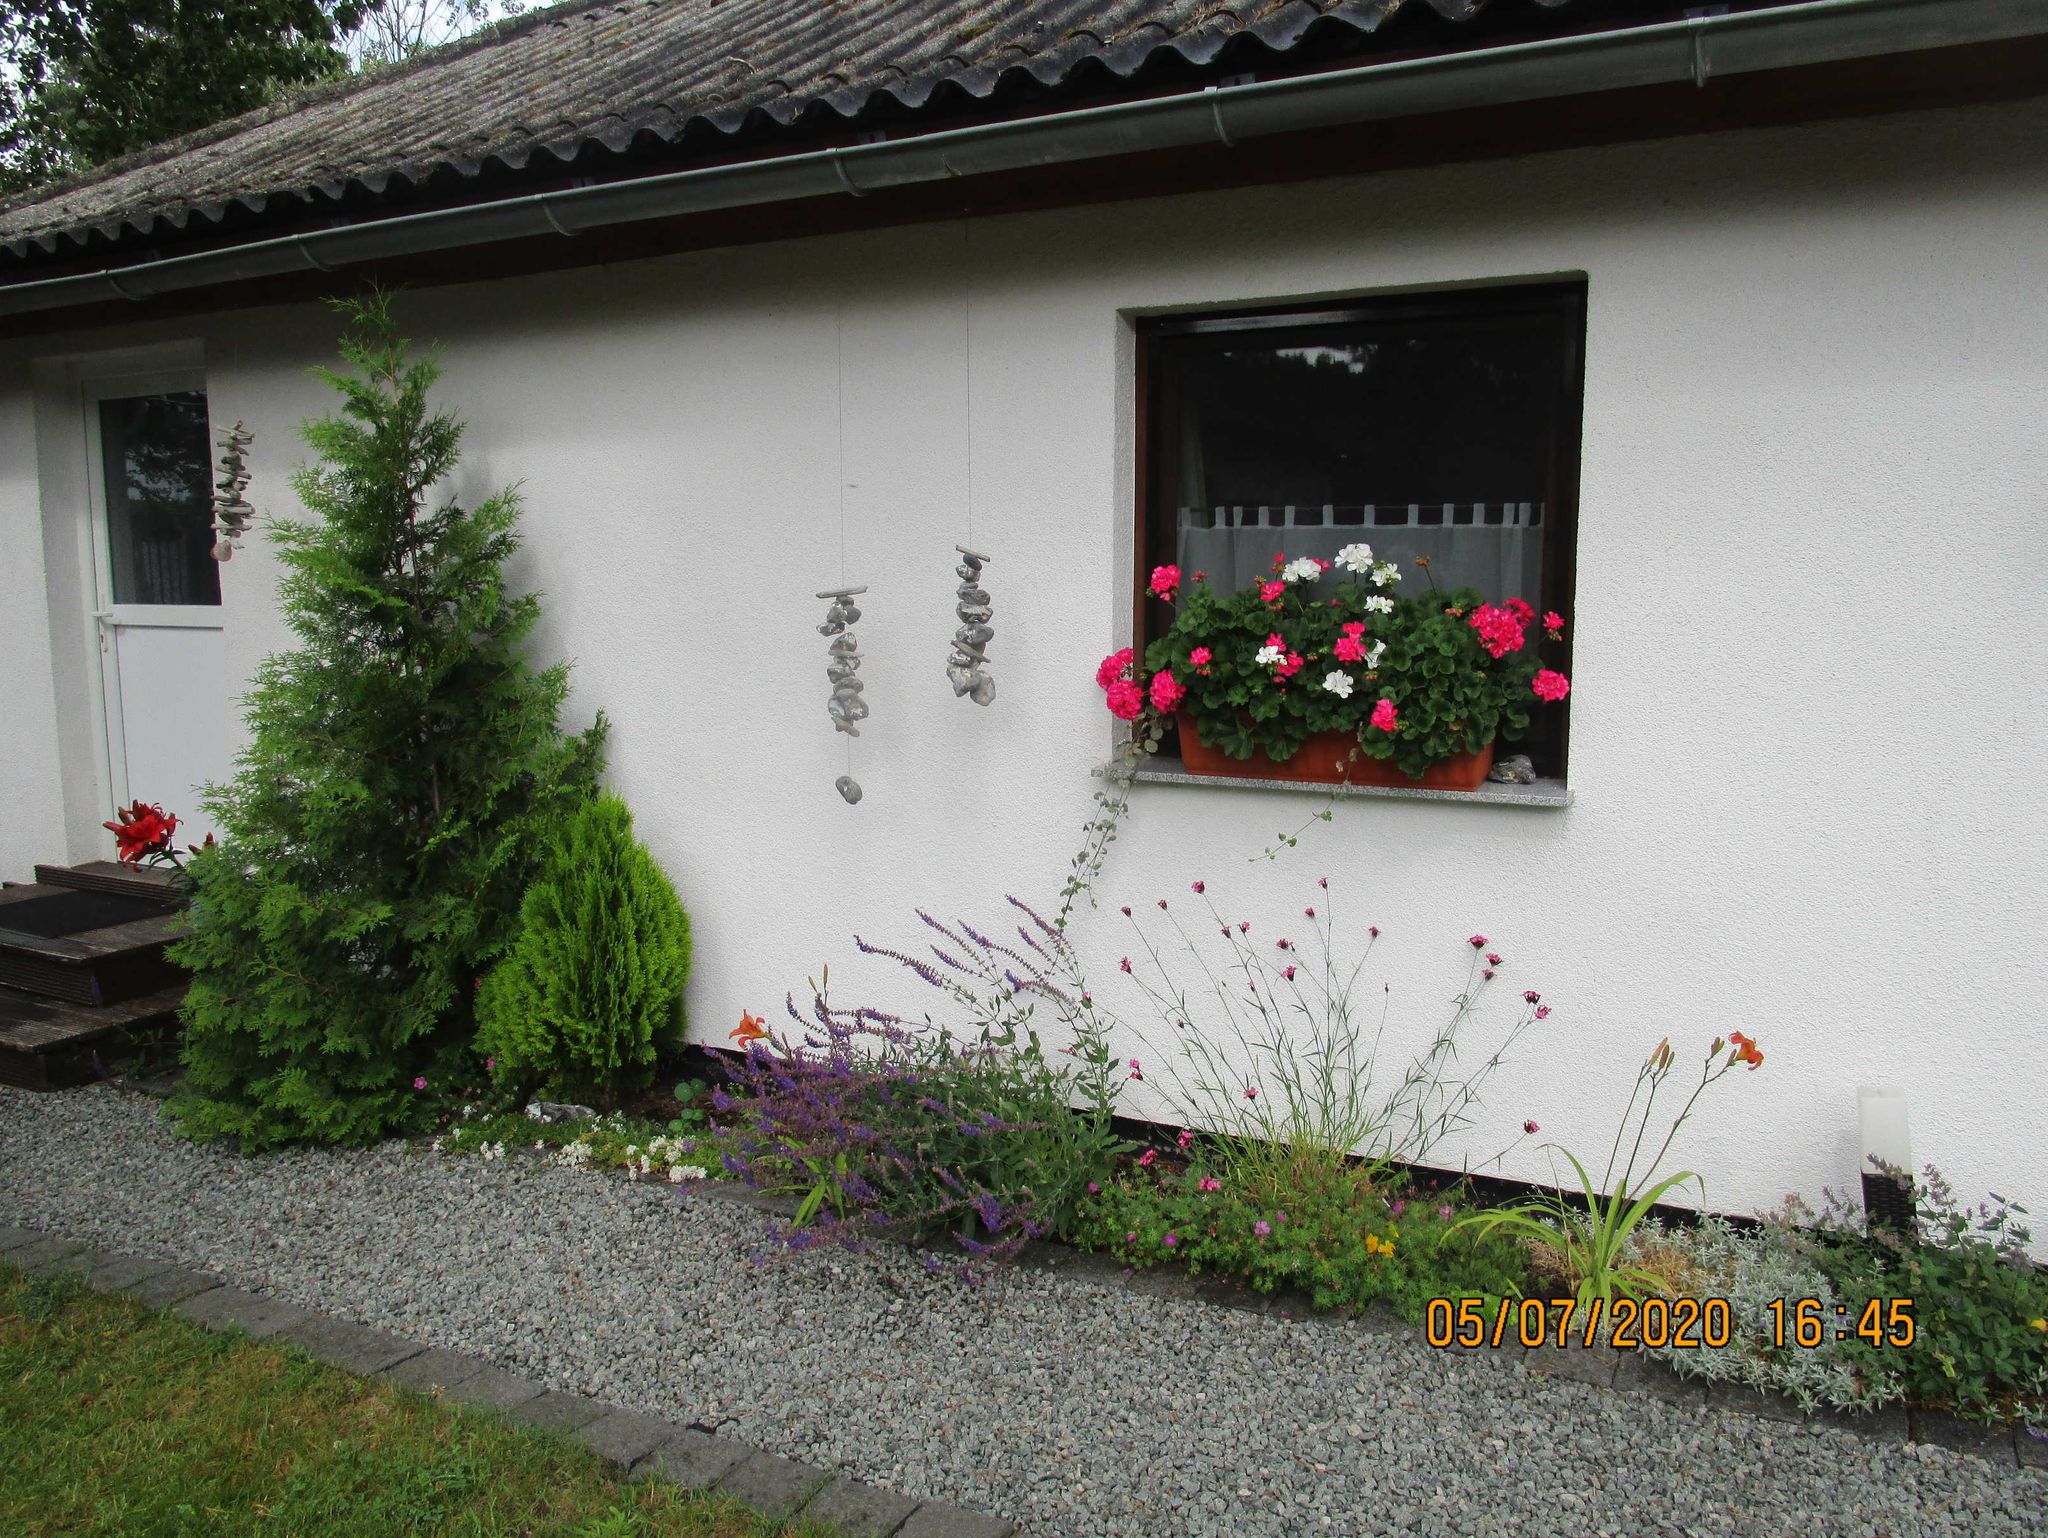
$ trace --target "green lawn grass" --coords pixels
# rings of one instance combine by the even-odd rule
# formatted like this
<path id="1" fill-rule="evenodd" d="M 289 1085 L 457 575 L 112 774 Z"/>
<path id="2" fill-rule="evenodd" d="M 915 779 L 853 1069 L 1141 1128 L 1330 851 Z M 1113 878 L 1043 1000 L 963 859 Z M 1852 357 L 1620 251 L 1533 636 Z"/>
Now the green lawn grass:
<path id="1" fill-rule="evenodd" d="M 105 1535 L 109 1538 L 413 1538 L 413 1534 L 452 1538 L 751 1538 L 826 1531 L 811 1525 L 777 1527 L 728 1502 L 650 1481 L 630 1482 L 576 1444 L 319 1364 L 293 1352 L 233 1334 L 213 1334 L 120 1297 L 92 1294 L 70 1278 L 33 1279 L 0 1265 L 0 1532 L 9 1535 Z"/>

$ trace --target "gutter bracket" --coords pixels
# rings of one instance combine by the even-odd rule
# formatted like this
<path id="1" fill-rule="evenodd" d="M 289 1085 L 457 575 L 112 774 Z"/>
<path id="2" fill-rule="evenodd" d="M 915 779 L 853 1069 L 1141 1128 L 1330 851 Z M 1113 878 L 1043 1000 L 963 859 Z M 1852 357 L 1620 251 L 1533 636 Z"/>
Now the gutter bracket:
<path id="1" fill-rule="evenodd" d="M 566 238 L 572 238 L 581 232 L 564 226 L 555 213 L 551 201 L 542 201 L 539 205 L 541 213 L 556 233 Z"/>
<path id="2" fill-rule="evenodd" d="M 308 249 L 303 236 L 294 241 L 295 248 L 304 261 L 312 267 L 324 273 L 332 273 L 334 268 L 317 257 Z"/>
<path id="3" fill-rule="evenodd" d="M 144 302 L 145 296 L 129 292 L 121 283 L 112 269 L 104 269 L 101 274 L 118 295 L 125 300 L 136 303 Z"/>
<path id="4" fill-rule="evenodd" d="M 850 195 L 860 197 L 867 195 L 866 190 L 859 187 L 854 183 L 844 164 L 842 151 L 833 151 L 831 158 L 831 162 L 842 184 Z"/>
<path id="5" fill-rule="evenodd" d="M 1235 144 L 1226 127 L 1223 119 L 1218 86 L 1210 85 L 1205 90 L 1212 112 L 1212 118 L 1217 137 L 1226 148 L 1236 148 Z"/>
<path id="6" fill-rule="evenodd" d="M 1690 74 L 1695 88 L 1705 88 L 1711 69 L 1707 54 L 1707 27 L 1711 18 L 1727 15 L 1727 4 L 1716 4 L 1689 10 L 1684 14 L 1690 48 Z"/>

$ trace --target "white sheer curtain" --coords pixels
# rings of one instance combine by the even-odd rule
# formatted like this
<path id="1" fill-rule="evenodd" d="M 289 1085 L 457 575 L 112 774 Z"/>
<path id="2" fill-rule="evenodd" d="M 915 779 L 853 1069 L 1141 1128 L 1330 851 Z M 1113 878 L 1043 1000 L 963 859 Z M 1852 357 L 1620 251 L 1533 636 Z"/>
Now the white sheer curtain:
<path id="1" fill-rule="evenodd" d="M 1404 592 L 1413 592 L 1422 580 L 1415 560 L 1427 556 L 1437 585 L 1445 590 L 1470 585 L 1493 601 L 1519 596 L 1535 604 L 1540 594 L 1543 502 L 1502 503 L 1180 507 L 1177 519 L 1177 560 L 1186 579 L 1203 570 L 1218 591 L 1230 592 L 1271 576 L 1274 556 L 1332 558 L 1346 545 L 1362 542 L 1371 545 L 1376 559 L 1394 562 L 1401 570 Z"/>

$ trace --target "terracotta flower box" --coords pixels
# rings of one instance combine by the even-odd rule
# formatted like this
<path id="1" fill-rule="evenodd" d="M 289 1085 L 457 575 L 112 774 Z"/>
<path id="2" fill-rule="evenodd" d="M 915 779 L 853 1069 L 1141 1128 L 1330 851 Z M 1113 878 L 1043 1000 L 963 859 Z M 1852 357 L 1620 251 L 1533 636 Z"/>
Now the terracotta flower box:
<path id="1" fill-rule="evenodd" d="M 1203 743 L 1191 714 L 1177 712 L 1183 766 L 1193 775 L 1398 788 L 1474 791 L 1485 782 L 1494 758 L 1494 744 L 1432 764 L 1420 778 L 1411 777 L 1391 760 L 1381 760 L 1360 752 L 1354 734 L 1338 732 L 1311 734 L 1292 758 L 1277 763 L 1260 750 L 1247 759 L 1236 759 Z"/>

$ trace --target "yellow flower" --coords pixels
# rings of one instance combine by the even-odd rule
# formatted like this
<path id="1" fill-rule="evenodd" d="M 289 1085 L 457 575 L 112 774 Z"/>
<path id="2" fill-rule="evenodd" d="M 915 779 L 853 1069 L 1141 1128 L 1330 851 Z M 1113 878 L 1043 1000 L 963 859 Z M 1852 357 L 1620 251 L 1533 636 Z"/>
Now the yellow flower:
<path id="1" fill-rule="evenodd" d="M 2035 1318 L 2029 1322 L 2029 1327 L 2036 1331 L 2048 1333 L 2048 1318 Z"/>

